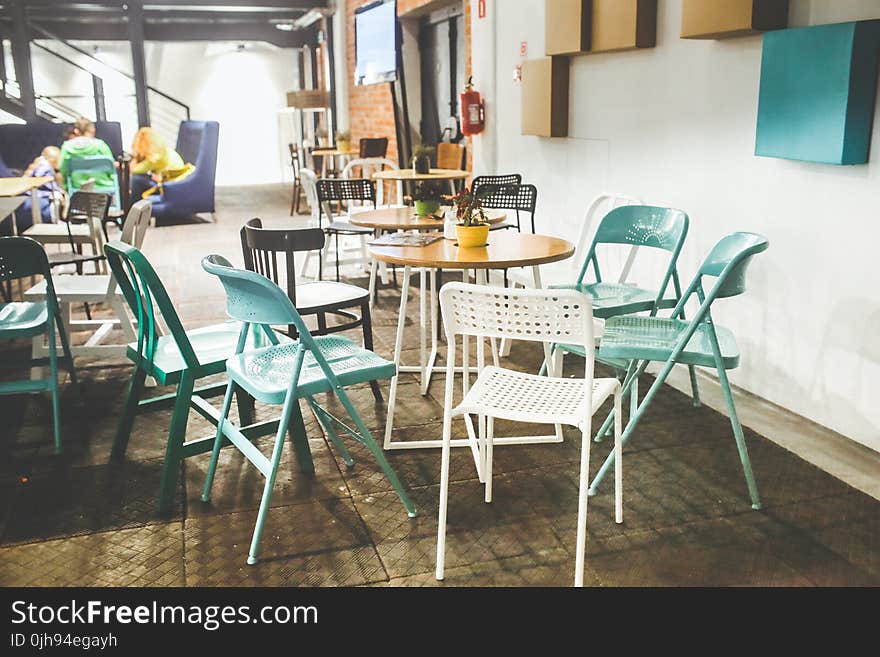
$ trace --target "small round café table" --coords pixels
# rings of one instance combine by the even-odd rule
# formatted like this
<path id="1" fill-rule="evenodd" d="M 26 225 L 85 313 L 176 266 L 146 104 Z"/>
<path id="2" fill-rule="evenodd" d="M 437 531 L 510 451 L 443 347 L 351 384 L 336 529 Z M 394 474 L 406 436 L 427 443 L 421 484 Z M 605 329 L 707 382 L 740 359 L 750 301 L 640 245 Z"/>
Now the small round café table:
<path id="1" fill-rule="evenodd" d="M 460 180 L 465 180 L 471 175 L 469 171 L 454 169 L 441 169 L 431 168 L 427 174 L 417 173 L 411 168 L 378 171 L 373 175 L 373 179 L 379 181 L 413 182 L 426 181 L 448 181 L 453 195 L 456 193 L 455 186 L 455 181 Z"/>
<path id="2" fill-rule="evenodd" d="M 377 238 L 386 232 L 407 231 L 434 231 L 443 229 L 444 223 L 442 216 L 417 217 L 413 207 L 389 207 L 360 212 L 350 215 L 349 222 L 356 226 L 372 228 Z M 496 224 L 504 222 L 507 217 L 507 212 L 500 210 L 485 210 L 486 217 L 490 224 Z M 371 304 L 376 292 L 377 260 L 371 258 L 371 267 L 369 285 Z"/>
<path id="3" fill-rule="evenodd" d="M 435 364 L 437 358 L 436 327 L 437 323 L 436 276 L 431 276 L 431 303 L 426 294 L 426 271 L 440 269 L 461 271 L 464 282 L 469 281 L 471 272 L 475 272 L 477 284 L 486 284 L 488 270 L 527 267 L 532 269 L 535 288 L 542 288 L 539 265 L 565 260 L 575 254 L 575 245 L 561 238 L 508 231 L 492 231 L 489 235 L 486 247 L 459 248 L 454 240 L 440 239 L 425 246 L 369 246 L 369 254 L 374 260 L 404 267 L 401 297 L 394 352 L 394 359 L 398 374 L 392 377 L 384 439 L 384 449 L 440 448 L 442 440 L 391 441 L 399 372 L 416 372 L 420 373 L 422 394 L 427 394 L 430 378 L 435 370 L 446 371 Z M 420 362 L 418 366 L 408 366 L 401 363 L 409 286 L 413 267 L 421 268 L 420 303 Z M 547 436 L 511 437 L 494 439 L 495 444 L 529 444 L 561 441 L 561 434 L 555 433 Z M 462 366 L 454 369 L 462 374 L 463 395 L 467 393 L 470 384 L 469 339 L 462 339 Z M 470 439 L 452 440 L 452 446 L 469 446 L 474 450 L 475 434 L 471 419 L 465 416 Z M 482 367 L 484 358 L 484 343 L 477 339 L 477 367 Z M 431 349 L 429 355 L 427 346 L 428 305 L 430 305 Z M 474 451 L 475 462 L 480 472 L 481 457 Z M 493 344 L 491 351 L 496 364 L 498 353 Z M 549 345 L 545 345 L 545 357 L 549 357 Z"/>
<path id="4" fill-rule="evenodd" d="M 320 148 L 318 149 L 313 149 L 311 153 L 313 157 L 315 156 L 322 157 L 322 168 L 321 177 L 326 177 L 328 168 L 327 165 L 328 161 L 339 158 L 341 164 L 343 160 L 359 155 L 359 149 L 340 150 L 336 148 Z"/>

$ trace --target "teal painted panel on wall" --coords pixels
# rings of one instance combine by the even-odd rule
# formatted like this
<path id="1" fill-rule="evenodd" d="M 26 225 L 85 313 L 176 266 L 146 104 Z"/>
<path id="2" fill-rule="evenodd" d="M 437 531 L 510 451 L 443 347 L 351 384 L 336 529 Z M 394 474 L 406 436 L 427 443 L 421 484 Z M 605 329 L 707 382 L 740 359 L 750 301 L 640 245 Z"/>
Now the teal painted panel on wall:
<path id="1" fill-rule="evenodd" d="M 764 33 L 755 155 L 833 164 L 861 164 L 868 162 L 877 86 L 878 60 L 880 53 L 880 20 L 872 20 L 775 31 Z"/>

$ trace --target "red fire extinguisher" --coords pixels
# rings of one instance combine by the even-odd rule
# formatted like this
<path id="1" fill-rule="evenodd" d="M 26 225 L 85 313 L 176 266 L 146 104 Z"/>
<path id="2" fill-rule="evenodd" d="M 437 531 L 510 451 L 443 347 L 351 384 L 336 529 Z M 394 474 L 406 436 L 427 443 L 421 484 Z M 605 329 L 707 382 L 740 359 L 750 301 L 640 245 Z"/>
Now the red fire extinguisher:
<path id="1" fill-rule="evenodd" d="M 472 76 L 468 80 L 465 91 L 460 95 L 462 124 L 462 131 L 463 135 L 468 136 L 478 134 L 484 130 L 485 124 L 485 119 L 484 106 L 479 92 L 474 90 Z"/>

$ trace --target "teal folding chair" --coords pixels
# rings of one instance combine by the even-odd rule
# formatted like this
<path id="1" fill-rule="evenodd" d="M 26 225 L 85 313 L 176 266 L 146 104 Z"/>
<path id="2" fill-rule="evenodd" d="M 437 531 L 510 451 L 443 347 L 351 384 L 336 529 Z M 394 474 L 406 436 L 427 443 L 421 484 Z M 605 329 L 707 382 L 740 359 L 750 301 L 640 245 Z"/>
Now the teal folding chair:
<path id="1" fill-rule="evenodd" d="M 225 362 L 229 379 L 202 498 L 205 502 L 209 501 L 220 450 L 225 440 L 230 441 L 262 473 L 266 480 L 247 562 L 250 566 L 256 563 L 261 535 L 269 506 L 283 447 L 285 430 L 292 415 L 300 413 L 299 400 L 305 398 L 348 466 L 354 463 L 335 429 L 336 424 L 371 452 L 398 495 L 410 517 L 415 517 L 416 511 L 405 490 L 355 408 L 345 390 L 348 386 L 393 377 L 397 369 L 394 364 L 342 337 L 334 335 L 313 337 L 285 292 L 270 280 L 254 272 L 236 269 L 222 256 L 212 254 L 201 261 L 203 268 L 220 279 L 227 293 L 227 311 L 230 317 L 242 322 L 235 355 Z M 226 419 L 236 385 L 263 403 L 283 406 L 271 459 L 267 457 L 250 442 L 240 429 Z M 320 393 L 332 393 L 337 397 L 355 426 L 351 427 L 316 403 L 314 396 Z M 296 341 L 281 343 L 270 325 L 294 325 L 298 336 Z M 273 343 L 271 347 L 246 350 L 248 336 L 262 331 Z"/>
<path id="2" fill-rule="evenodd" d="M 158 512 L 165 515 L 171 510 L 182 460 L 191 456 L 211 451 L 214 444 L 214 434 L 186 441 L 187 427 L 190 408 L 216 426 L 220 416 L 204 397 L 222 394 L 226 387 L 225 382 L 195 388 L 197 380 L 224 372 L 226 360 L 235 352 L 241 327 L 238 322 L 226 322 L 187 331 L 183 326 L 161 281 L 147 259 L 136 247 L 115 240 L 104 247 L 109 266 L 138 324 L 138 341 L 127 345 L 127 356 L 135 365 L 112 449 L 111 460 L 118 461 L 124 458 L 135 418 L 140 411 L 172 406 L 173 411 L 168 434 L 158 498 Z M 253 400 L 241 391 L 238 396 L 239 415 L 247 426 L 242 432 L 252 438 L 274 433 L 278 421 L 253 424 Z M 304 425 L 300 419 L 290 426 L 301 468 L 313 471 Z M 142 400 L 146 376 L 153 377 L 159 385 L 177 385 L 176 392 Z M 253 333 L 248 344 L 252 348 L 272 344 L 263 334 Z M 161 321 L 170 334 L 162 334 Z"/>
<path id="3" fill-rule="evenodd" d="M 630 417 L 622 437 L 623 445 L 628 441 L 639 421 L 676 364 L 715 368 L 722 388 L 753 508 L 758 510 L 761 505 L 741 425 L 738 418 L 726 370 L 738 367 L 740 356 L 734 336 L 729 330 L 714 323 L 711 316 L 711 306 L 715 300 L 739 295 L 745 292 L 745 274 L 753 256 L 766 250 L 770 244 L 765 237 L 754 233 L 738 232 L 726 236 L 717 243 L 702 264 L 696 276 L 674 309 L 670 318 L 661 318 L 630 315 L 611 318 L 606 323 L 598 354 L 604 359 L 629 361 L 629 365 L 623 385 L 624 392 L 636 382 L 651 361 L 665 363 L 641 403 Z M 612 451 L 590 485 L 590 495 L 594 493 L 615 460 Z M 684 319 L 684 305 L 695 294 L 700 304 L 697 314 L 689 322 Z M 602 436 L 611 426 L 615 415 L 611 412 L 596 436 Z M 715 277 L 714 284 L 707 295 L 703 285 L 704 277 Z"/>
<path id="4" fill-rule="evenodd" d="M 51 396 L 55 453 L 60 454 L 62 450 L 60 423 L 58 372 L 59 361 L 65 365 L 69 371 L 72 383 L 76 384 L 76 376 L 67 336 L 60 314 L 47 256 L 42 246 L 34 240 L 26 237 L 0 237 L 0 284 L 6 285 L 13 280 L 40 275 L 45 278 L 46 286 L 46 300 L 23 302 L 0 303 L 0 340 L 27 339 L 47 334 L 49 354 L 48 358 L 31 359 L 26 365 L 30 367 L 49 365 L 50 375 L 49 379 L 31 379 L 0 382 L 0 395 L 49 392 Z M 22 363 L 12 363 L 5 358 L 0 360 L 0 367 L 7 368 L 20 367 Z M 58 358 L 56 343 L 56 328 L 64 355 Z"/>
<path id="5" fill-rule="evenodd" d="M 604 216 L 598 226 L 575 283 L 567 285 L 552 285 L 557 289 L 573 289 L 592 297 L 594 317 L 604 320 L 626 314 L 647 312 L 653 317 L 661 310 L 675 307 L 681 296 L 681 289 L 677 261 L 688 232 L 689 218 L 682 210 L 643 205 L 626 205 L 613 209 Z M 626 282 L 639 248 L 652 248 L 668 252 L 670 257 L 658 289 L 643 288 Z M 630 246 L 624 265 L 616 282 L 603 279 L 597 251 L 603 245 Z M 584 357 L 584 346 L 560 344 L 551 349 L 557 373 L 561 373 L 563 355 L 570 353 Z M 623 372 L 628 365 L 624 362 L 604 359 L 597 353 L 596 360 Z M 699 406 L 699 394 L 695 371 L 690 368 L 694 405 Z M 638 388 L 632 388 L 625 393 L 630 396 L 631 411 L 637 404 Z M 595 277 L 595 283 L 586 282 L 591 266 Z M 671 282 L 675 296 L 666 296 Z M 546 361 L 540 373 L 545 373 L 548 366 Z"/>

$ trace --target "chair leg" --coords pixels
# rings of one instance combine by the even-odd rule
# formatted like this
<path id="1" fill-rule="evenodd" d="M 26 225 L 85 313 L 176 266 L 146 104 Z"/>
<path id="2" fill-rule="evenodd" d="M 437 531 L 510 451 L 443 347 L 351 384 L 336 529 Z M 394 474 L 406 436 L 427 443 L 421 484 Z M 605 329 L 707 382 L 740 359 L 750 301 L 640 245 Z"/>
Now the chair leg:
<path id="1" fill-rule="evenodd" d="M 301 472 L 308 474 L 314 474 L 315 469 L 302 414 L 298 400 L 291 412 L 291 417 L 288 430 L 290 439 L 294 446 L 294 450 Z"/>
<path id="2" fill-rule="evenodd" d="M 416 516 L 416 509 L 398 477 L 386 459 L 383 451 L 376 442 L 349 398 L 345 390 L 339 388 L 336 392 L 338 398 L 355 425 L 356 430 L 362 439 L 363 444 L 368 448 L 398 495 L 408 514 L 411 518 Z"/>
<path id="3" fill-rule="evenodd" d="M 688 366 L 690 379 L 692 390 L 692 402 L 694 407 L 700 407 L 701 403 L 695 367 L 691 365 L 692 366 Z"/>
<path id="4" fill-rule="evenodd" d="M 292 415 L 295 411 L 299 414 L 299 401 L 289 389 L 284 405 L 279 423 L 272 455 L 270 472 L 266 478 L 265 484 L 247 560 L 248 565 L 253 565 L 257 563 L 260 542 L 264 524 L 267 515 L 281 456 L 283 451 L 284 439 Z M 291 388 L 296 387 L 294 382 Z"/>
<path id="5" fill-rule="evenodd" d="M 161 477 L 158 504 L 158 511 L 160 515 L 166 515 L 170 512 L 172 507 L 182 459 L 181 448 L 185 438 L 190 406 L 194 385 L 194 380 L 190 374 L 184 373 L 178 385 L 168 438 Z"/>
<path id="6" fill-rule="evenodd" d="M 588 503 L 589 474 L 591 437 L 591 417 L 587 417 L 582 428 L 582 442 L 580 464 L 578 506 L 576 545 L 575 587 L 583 587 L 586 537 L 586 527 Z"/>
<path id="7" fill-rule="evenodd" d="M 340 280 L 340 244 L 339 240 L 340 236 L 339 233 L 336 233 L 335 238 L 335 244 L 336 256 L 335 260 L 336 280 L 338 283 Z"/>
<path id="8" fill-rule="evenodd" d="M 124 459 L 135 418 L 137 414 L 140 398 L 143 392 L 146 376 L 146 372 L 140 365 L 136 364 L 130 383 L 128 392 L 118 426 L 111 453 L 111 460 L 118 461 Z"/>
<path id="9" fill-rule="evenodd" d="M 350 468 L 354 465 L 354 461 L 341 439 L 333 424 L 332 420 L 324 416 L 320 411 L 320 407 L 315 401 L 313 397 L 309 397 L 308 401 L 313 410 L 316 417 L 326 432 L 327 436 L 339 452 L 346 466 Z"/>
<path id="10" fill-rule="evenodd" d="M 361 321 L 363 334 L 364 348 L 373 352 L 373 341 L 370 305 L 368 300 L 361 305 Z M 374 398 L 378 403 L 382 403 L 383 398 L 380 386 L 376 380 L 371 380 L 370 385 Z"/>
<path id="11" fill-rule="evenodd" d="M 451 414 L 449 406 L 449 400 L 447 399 L 444 415 L 441 457 L 441 471 L 438 528 L 435 579 L 444 580 L 445 562 L 445 549 L 448 499 L 449 473 L 451 445 Z"/>
<path id="12" fill-rule="evenodd" d="M 55 320 L 57 326 L 63 353 L 63 355 L 68 367 L 68 372 L 72 383 L 77 385 L 77 377 L 72 354 L 68 338 L 66 327 L 60 317 L 56 316 Z"/>
<path id="13" fill-rule="evenodd" d="M 293 186 L 290 212 L 290 216 L 292 216 L 296 213 L 298 213 L 299 199 L 299 182 L 295 180 Z"/>
<path id="14" fill-rule="evenodd" d="M 240 426 L 246 426 L 254 423 L 255 419 L 255 401 L 245 390 L 238 386 L 235 386 L 235 394 L 239 417 Z"/>
<path id="15" fill-rule="evenodd" d="M 484 464 L 485 472 L 485 491 L 484 500 L 487 504 L 492 502 L 493 488 L 493 453 L 494 431 L 494 417 L 488 416 L 486 419 L 486 452 Z"/>
<path id="16" fill-rule="evenodd" d="M 211 456 L 201 497 L 202 502 L 209 502 L 214 478 L 224 437 L 223 430 L 224 424 L 227 420 L 228 415 L 231 405 L 233 393 L 236 388 L 235 384 L 230 380 L 227 387 L 220 413 L 220 420 L 218 423 L 217 430 Z"/>
<path id="17" fill-rule="evenodd" d="M 753 509 L 757 510 L 761 509 L 761 503 L 742 429 L 735 406 L 726 371 L 720 362 L 720 358 L 716 357 L 718 374 L 728 411 L 736 443 Z"/>
<path id="18" fill-rule="evenodd" d="M 54 322 L 50 320 L 48 323 L 48 331 L 50 370 L 50 390 L 53 418 L 53 427 L 54 449 L 55 454 L 60 454 L 62 450 L 60 420 L 60 412 L 58 378 L 57 353 Z"/>

